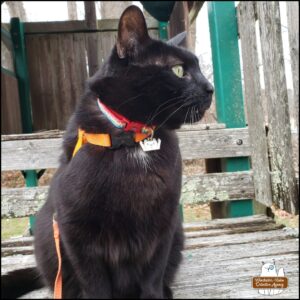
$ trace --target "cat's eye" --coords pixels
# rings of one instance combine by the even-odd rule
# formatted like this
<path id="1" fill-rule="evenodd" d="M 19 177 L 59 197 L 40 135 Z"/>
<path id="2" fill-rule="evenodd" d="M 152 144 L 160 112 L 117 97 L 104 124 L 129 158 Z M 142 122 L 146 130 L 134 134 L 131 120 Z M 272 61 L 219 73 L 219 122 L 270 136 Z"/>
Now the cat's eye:
<path id="1" fill-rule="evenodd" d="M 182 65 L 176 65 L 172 67 L 172 70 L 175 75 L 180 78 L 182 78 L 184 75 L 184 70 Z"/>

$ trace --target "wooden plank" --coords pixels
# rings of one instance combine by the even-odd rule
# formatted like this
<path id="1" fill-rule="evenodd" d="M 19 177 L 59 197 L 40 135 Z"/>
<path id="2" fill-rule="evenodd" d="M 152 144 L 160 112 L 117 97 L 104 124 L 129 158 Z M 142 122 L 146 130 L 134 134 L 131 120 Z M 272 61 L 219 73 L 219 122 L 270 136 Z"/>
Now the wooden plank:
<path id="1" fill-rule="evenodd" d="M 46 117 L 44 113 L 43 96 L 44 89 L 43 86 L 42 76 L 40 75 L 43 71 L 41 58 L 42 52 L 42 43 L 40 37 L 29 37 L 31 36 L 25 38 L 26 43 L 28 71 L 30 80 L 29 79 L 32 111 L 33 125 L 33 130 L 38 130 L 46 127 L 43 127 Z"/>
<path id="2" fill-rule="evenodd" d="M 202 299 L 223 298 L 225 294 L 227 298 L 248 298 L 255 299 L 264 298 L 253 289 L 249 288 L 252 276 L 258 276 L 260 272 L 261 260 L 272 261 L 272 257 L 260 255 L 255 262 L 251 259 L 239 261 L 229 260 L 225 263 L 217 265 L 208 261 L 206 267 L 197 267 L 203 260 L 193 261 L 194 269 L 186 265 L 187 261 L 185 258 L 178 272 L 172 287 L 175 299 L 181 299 L 185 298 L 194 299 L 204 298 Z M 297 263 L 297 258 L 285 255 L 281 257 L 275 256 L 276 262 L 279 267 L 284 266 L 288 270 L 286 273 L 289 279 L 289 287 L 279 298 L 295 298 L 297 295 L 298 280 Z M 47 289 L 40 290 L 22 297 L 25 299 L 43 298 L 52 298 L 52 293 Z"/>
<path id="3" fill-rule="evenodd" d="M 22 255 L 26 255 L 33 254 L 34 250 L 33 246 L 31 244 L 30 246 L 14 247 L 6 247 L 1 249 L 1 257 L 11 256 L 14 255 L 18 255 L 18 254 Z"/>
<path id="4" fill-rule="evenodd" d="M 18 83 L 16 78 L 5 73 L 1 71 L 1 130 L 1 134 L 22 133 L 22 128 L 20 108 L 18 88 Z"/>
<path id="5" fill-rule="evenodd" d="M 235 227 L 248 226 L 255 226 L 267 224 L 274 223 L 273 219 L 264 215 L 254 215 L 252 216 L 243 217 L 229 218 L 221 219 L 217 219 L 206 221 L 194 222 L 184 223 L 184 230 L 187 232 L 191 231 L 195 231 L 215 229 L 226 229 Z"/>
<path id="6" fill-rule="evenodd" d="M 181 127 L 178 131 L 186 131 L 203 130 L 222 129 L 223 129 L 227 128 L 226 127 L 224 123 L 210 123 L 204 124 L 206 123 L 198 123 L 200 122 L 189 125 L 191 124 L 186 124 L 182 126 Z"/>
<path id="7" fill-rule="evenodd" d="M 74 78 L 75 76 L 74 82 L 71 82 L 71 86 L 75 93 L 74 100 L 76 101 L 75 105 L 79 102 L 80 98 L 84 91 L 84 85 L 88 77 L 87 72 L 86 56 L 85 39 L 85 34 L 81 33 L 82 34 L 74 34 L 73 37 L 73 41 L 74 61 L 76 62 L 74 65 L 75 71 Z"/>
<path id="8" fill-rule="evenodd" d="M 10 141 L 25 140 L 42 139 L 61 138 L 62 138 L 63 135 L 65 131 L 63 131 L 55 129 L 56 130 L 50 130 L 46 131 L 38 132 L 27 134 L 15 134 L 5 135 L 1 135 L 1 141 Z"/>
<path id="9" fill-rule="evenodd" d="M 74 79 L 74 73 L 75 71 L 74 66 L 77 62 L 75 61 L 73 45 L 73 34 L 67 34 L 63 36 L 65 37 L 60 36 L 61 47 L 60 51 L 62 52 L 64 84 L 63 83 L 64 92 L 61 99 L 58 100 L 62 109 L 60 114 L 61 122 L 59 129 L 65 129 L 67 124 L 70 117 L 73 113 L 75 109 L 76 101 L 75 97 L 74 90 L 72 90 L 72 83 Z M 55 128 L 50 128 L 53 129 Z"/>
<path id="10" fill-rule="evenodd" d="M 25 188 L 21 188 L 1 189 L 1 211 L 4 216 L 10 218 L 21 217 L 26 216 L 33 215 L 41 208 L 45 201 L 48 194 L 49 186 L 43 186 L 39 187 Z"/>
<path id="11" fill-rule="evenodd" d="M 228 230 L 221 229 L 198 232 L 186 232 L 185 235 L 186 239 L 196 239 L 214 237 L 219 236 L 228 235 L 233 235 L 234 240 L 236 234 L 257 232 L 275 230 L 281 229 L 285 226 L 283 225 L 270 224 L 263 227 L 257 226 L 228 229 Z M 6 241 L 6 244 L 1 244 L 1 256 L 3 257 L 20 254 L 24 255 L 33 254 L 33 250 L 34 250 L 32 242 L 28 241 L 27 239 L 26 243 L 20 243 L 16 245 L 12 242 Z"/>
<path id="12" fill-rule="evenodd" d="M 221 201 L 242 199 L 254 195 L 254 192 L 251 173 L 247 172 L 239 172 L 235 173 L 221 173 L 205 175 L 192 176 L 189 178 L 184 177 L 181 199 L 182 203 L 199 203 L 213 201 Z M 46 200 L 48 187 L 23 188 L 14 188 L 7 189 L 3 188 L 1 192 L 2 204 L 2 217 L 18 217 L 27 216 L 32 214 L 39 210 L 39 209 Z M 34 157 L 32 159 L 40 159 L 42 155 Z M 51 164 L 50 158 L 48 158 L 48 164 Z"/>
<path id="13" fill-rule="evenodd" d="M 249 156 L 251 151 L 249 141 L 248 128 L 233 128 L 235 129 L 230 129 L 199 131 L 186 132 L 178 131 L 179 143 L 181 150 L 182 156 L 184 159 L 207 158 L 213 158 L 236 157 Z"/>
<path id="14" fill-rule="evenodd" d="M 203 230 L 199 231 L 194 231 L 186 232 L 185 235 L 186 238 L 196 238 L 214 236 L 220 236 L 226 234 L 234 234 L 252 232 L 267 231 L 272 230 L 281 229 L 285 226 L 281 224 L 270 223 L 270 224 L 254 226 L 248 226 L 250 225 L 244 226 L 225 229 L 212 229 L 204 231 Z"/>
<path id="15" fill-rule="evenodd" d="M 298 245 L 298 233 L 296 229 L 286 228 L 280 230 L 274 230 L 254 232 L 246 234 L 226 234 L 219 236 L 215 230 L 215 234 L 209 237 L 193 238 L 189 238 L 187 242 L 198 240 L 201 247 L 183 251 L 183 260 L 172 286 L 174 293 L 174 298 L 186 298 L 190 299 L 199 298 L 249 298 L 258 299 L 265 298 L 256 292 L 258 291 L 251 288 L 251 277 L 260 275 L 261 269 L 261 261 L 270 262 L 275 259 L 277 268 L 283 267 L 286 275 L 289 280 L 289 288 L 280 294 L 280 298 L 293 298 L 297 299 L 299 295 L 299 269 L 298 264 L 299 260 Z M 217 225 L 225 225 L 224 230 L 230 228 L 234 229 L 238 223 L 246 228 L 249 226 L 253 229 L 261 222 L 271 225 L 270 219 L 262 215 L 247 217 L 199 222 L 198 226 L 203 229 L 203 234 L 207 225 L 211 223 L 213 228 Z M 2 267 L 1 272 L 3 276 L 10 271 L 20 269 L 26 269 L 35 265 L 35 260 L 33 255 L 15 255 L 2 258 Z M 49 290 L 44 289 L 23 297 L 24 299 L 35 298 L 42 294 L 44 298 L 53 296 Z M 190 228 L 196 224 L 185 224 L 185 228 Z M 21 249 L 22 252 L 28 249 Z"/>
<path id="16" fill-rule="evenodd" d="M 289 44 L 291 63 L 292 66 L 299 66 L 299 2 L 295 1 L 286 1 L 287 13 L 288 28 L 289 40 Z M 292 67 L 293 83 L 293 99 L 294 105 L 293 110 L 295 121 L 296 128 L 299 133 L 299 67 Z M 298 163 L 299 161 L 299 152 L 298 154 Z"/>
<path id="17" fill-rule="evenodd" d="M 187 267 L 194 265 L 194 261 L 198 261 L 198 265 L 204 265 L 210 261 L 214 261 L 220 263 L 224 261 L 233 260 L 249 259 L 259 261 L 259 256 L 276 256 L 289 255 L 293 256 L 298 253 L 298 238 L 288 239 L 283 243 L 279 240 L 269 241 L 265 241 L 253 242 L 250 244 L 243 244 L 221 245 L 217 247 L 209 246 L 201 248 L 188 250 L 183 251 L 183 256 Z"/>
<path id="18" fill-rule="evenodd" d="M 246 127 L 241 129 L 202 130 L 192 132 L 178 131 L 179 141 L 183 159 L 222 157 L 246 156 L 250 154 L 250 150 L 248 134 Z M 61 151 L 61 138 L 50 139 L 9 141 L 2 141 L 2 170 L 42 169 L 43 168 L 56 168 L 58 165 L 58 161 Z"/>
<path id="19" fill-rule="evenodd" d="M 6 240 L 2 240 L 1 243 L 1 248 L 10 247 L 25 246 L 29 246 L 33 244 L 33 236 L 28 236 L 30 237 L 16 237 L 10 238 Z"/>
<path id="20" fill-rule="evenodd" d="M 292 127 L 295 127 L 296 132 L 299 133 L 299 8 L 299 3 L 295 1 L 286 1 L 287 13 L 288 30 L 289 38 L 289 46 L 290 52 L 291 66 L 298 66 L 298 67 L 292 67 L 293 87 L 293 96 L 292 107 L 290 107 L 291 116 L 294 120 L 294 123 Z M 296 159 L 295 165 L 296 173 L 299 169 L 299 153 L 298 149 L 299 145 L 299 134 L 298 134 L 296 139 L 291 141 L 294 143 L 294 147 L 295 151 L 294 155 Z"/>
<path id="21" fill-rule="evenodd" d="M 12 51 L 7 48 L 7 47 L 3 41 L 2 39 L 1 42 L 1 69 L 4 68 L 14 73 L 14 66 L 12 54 Z"/>
<path id="22" fill-rule="evenodd" d="M 247 115 L 249 134 L 251 145 L 251 158 L 255 191 L 255 200 L 267 206 L 271 206 L 272 202 L 271 183 L 269 169 L 267 143 L 264 120 L 264 111 L 262 105 L 258 57 L 255 28 L 255 14 L 254 7 L 255 3 L 251 1 L 240 2 L 237 13 L 238 14 L 239 30 L 241 42 L 243 64 L 245 100 Z"/>
<path id="23" fill-rule="evenodd" d="M 90 30 L 86 24 L 86 22 L 81 20 L 64 21 L 44 22 L 24 22 L 24 31 L 26 35 L 32 34 L 53 33 L 79 32 L 106 31 L 117 31 L 119 19 L 104 19 L 100 20 L 97 20 L 97 30 Z M 148 29 L 158 29 L 158 21 L 150 17 L 146 19 Z"/>
<path id="24" fill-rule="evenodd" d="M 19 134 L 1 135 L 1 141 L 12 141 L 18 140 L 39 139 L 44 139 L 57 138 L 62 137 L 65 132 L 64 130 L 60 130 L 54 129 L 55 130 L 50 130 L 38 132 L 27 134 Z M 186 125 L 182 126 L 178 131 L 187 131 L 198 130 L 219 129 L 223 129 L 225 128 L 225 124 L 218 123 L 214 124 L 215 123 L 211 124 L 206 124 Z M 75 45 L 74 46 L 74 48 L 78 48 Z"/>
<path id="25" fill-rule="evenodd" d="M 181 201 L 185 204 L 188 203 L 198 203 L 214 201 L 224 201 L 245 199 L 254 197 L 254 189 L 252 175 L 251 171 L 244 171 L 242 172 L 214 173 L 189 176 L 190 177 L 183 176 L 182 195 Z"/>
<path id="26" fill-rule="evenodd" d="M 59 87 L 60 83 L 59 81 L 63 79 L 60 78 L 58 68 L 60 68 L 62 64 L 61 59 L 61 55 L 60 53 L 62 50 L 60 46 L 59 40 L 57 35 L 49 35 L 47 37 L 49 44 L 48 59 L 49 57 L 49 74 L 48 74 L 51 87 L 51 97 L 49 100 L 51 101 L 47 106 L 50 111 L 51 109 L 51 114 L 50 123 L 45 128 L 49 129 L 52 128 L 60 128 L 64 125 L 61 124 L 61 102 L 65 100 L 60 98 L 60 92 Z"/>
<path id="27" fill-rule="evenodd" d="M 89 69 L 89 75 L 90 77 L 95 74 L 99 67 L 98 62 L 98 54 L 97 47 L 98 49 L 97 40 L 97 34 L 95 33 L 89 33 L 87 37 L 87 53 Z M 85 17 L 85 19 L 86 25 L 89 30 L 96 30 L 97 28 L 96 11 L 95 6 L 95 2 L 91 1 L 84 1 Z"/>
<path id="28" fill-rule="evenodd" d="M 53 90 L 53 85 L 52 83 L 54 79 L 53 77 L 57 76 L 56 73 L 53 73 L 53 67 L 54 61 L 51 61 L 51 58 L 53 55 L 50 48 L 51 38 L 49 35 L 44 37 L 40 37 L 40 42 L 41 52 L 39 53 L 40 57 L 39 56 L 40 62 L 40 73 L 38 74 L 41 78 L 43 90 L 41 92 L 42 98 L 38 99 L 42 103 L 43 109 L 42 113 L 41 118 L 42 122 L 41 127 L 35 129 L 41 130 L 57 128 L 56 126 L 57 122 L 57 118 L 56 111 L 53 109 L 55 101 L 57 101 L 55 94 Z M 54 53 L 54 55 L 58 56 L 58 53 Z"/>
<path id="29" fill-rule="evenodd" d="M 14 142 L 9 141 L 5 142 L 2 142 L 1 154 L 2 154 L 1 160 L 2 164 L 2 171 L 9 170 L 43 169 L 48 168 L 54 168 L 58 167 L 59 157 L 61 153 L 62 140 L 59 138 L 54 139 L 16 141 Z"/>
<path id="30" fill-rule="evenodd" d="M 215 247 L 227 245 L 238 244 L 245 244 L 249 243 L 265 241 L 269 241 L 280 240 L 282 241 L 298 237 L 298 232 L 286 232 L 282 230 L 270 230 L 268 231 L 263 231 L 258 233 L 254 232 L 250 232 L 231 235 L 216 236 L 215 238 L 214 236 L 195 238 L 191 239 L 187 239 L 185 243 L 185 249 L 195 249 L 205 247 Z"/>
<path id="31" fill-rule="evenodd" d="M 288 98 L 286 83 L 280 20 L 279 2 L 258 1 L 257 4 L 262 51 L 265 86 L 267 101 L 269 125 L 268 140 L 269 146 L 271 170 L 277 175 L 277 179 L 272 187 L 273 201 L 280 208 L 292 213 L 297 214 L 299 209 L 298 191 L 295 174 L 292 163 L 293 159 L 292 153 L 291 132 L 289 115 Z"/>
<path id="32" fill-rule="evenodd" d="M 174 293 L 174 298 L 219 298 L 223 298 L 222 294 L 229 298 L 233 295 L 233 298 L 264 298 L 251 288 L 251 277 L 260 275 L 261 261 L 271 262 L 274 258 L 278 268 L 284 267 L 285 273 L 289 279 L 289 288 L 279 298 L 294 298 L 293 295 L 297 297 L 299 276 L 298 267 L 298 239 L 293 239 L 285 240 L 284 244 L 279 239 L 271 242 L 267 241 L 257 242 L 240 245 L 239 244 L 216 247 L 208 247 L 191 250 L 185 250 L 183 253 L 183 260 L 172 286 Z M 15 255 L 8 257 L 3 257 L 2 262 L 2 275 L 6 274 L 10 271 L 22 268 L 25 269 L 35 266 L 35 260 L 33 255 Z M 27 299 L 36 296 L 31 296 L 22 297 Z M 48 296 L 51 297 L 51 292 L 48 291 Z"/>

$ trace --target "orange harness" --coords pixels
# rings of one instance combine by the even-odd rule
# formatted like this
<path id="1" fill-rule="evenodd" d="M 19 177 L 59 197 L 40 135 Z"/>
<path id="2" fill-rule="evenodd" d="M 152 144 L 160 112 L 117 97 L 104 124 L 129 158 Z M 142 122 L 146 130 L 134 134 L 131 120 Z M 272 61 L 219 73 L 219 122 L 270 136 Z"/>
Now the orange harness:
<path id="1" fill-rule="evenodd" d="M 78 131 L 78 139 L 72 155 L 73 158 L 80 148 L 86 143 L 88 143 L 104 147 L 112 147 L 112 142 L 111 138 L 109 134 L 98 134 L 86 133 L 84 130 L 80 129 Z M 62 261 L 60 247 L 59 230 L 58 223 L 53 216 L 53 231 L 55 244 L 58 260 L 58 268 L 55 282 L 54 287 L 54 299 L 62 299 Z M 152 135 L 153 135 L 153 129 L 148 127 L 147 126 L 145 133 L 140 133 L 136 132 L 134 135 L 134 141 L 137 142 L 141 141 Z"/>
<path id="2" fill-rule="evenodd" d="M 57 220 L 56 222 L 55 217 L 53 217 L 53 229 L 55 245 L 58 259 L 58 269 L 55 281 L 54 288 L 54 294 L 53 298 L 56 299 L 62 299 L 62 268 L 61 270 L 62 265 L 62 261 L 60 247 L 59 234 L 59 230 Z"/>

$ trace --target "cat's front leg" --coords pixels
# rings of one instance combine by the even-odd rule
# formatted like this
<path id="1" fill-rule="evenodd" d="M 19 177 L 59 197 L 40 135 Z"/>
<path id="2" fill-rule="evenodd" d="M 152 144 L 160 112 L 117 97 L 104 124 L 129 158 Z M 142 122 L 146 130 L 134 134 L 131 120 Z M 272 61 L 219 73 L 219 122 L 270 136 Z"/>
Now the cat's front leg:
<path id="1" fill-rule="evenodd" d="M 144 270 L 144 275 L 141 281 L 140 286 L 141 290 L 140 299 L 165 299 L 164 292 L 164 275 L 167 264 L 171 246 L 172 240 L 170 237 L 166 238 L 161 241 L 156 250 L 151 260 L 147 265 Z"/>
<path id="2" fill-rule="evenodd" d="M 81 294 L 83 295 L 83 299 L 112 299 L 112 285 L 107 266 L 99 253 L 100 252 L 91 241 L 91 237 L 87 234 L 74 226 L 64 226 L 63 233 L 62 231 L 64 246 L 68 259 L 72 265 L 76 276 L 80 284 Z"/>

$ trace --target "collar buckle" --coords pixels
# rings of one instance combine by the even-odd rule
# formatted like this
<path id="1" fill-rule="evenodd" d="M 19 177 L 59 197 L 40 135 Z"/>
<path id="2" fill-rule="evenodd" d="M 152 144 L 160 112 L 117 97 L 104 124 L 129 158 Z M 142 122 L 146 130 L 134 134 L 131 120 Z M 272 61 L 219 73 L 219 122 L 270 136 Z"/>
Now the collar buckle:
<path id="1" fill-rule="evenodd" d="M 116 149 L 121 147 L 122 146 L 127 146 L 132 147 L 136 145 L 136 143 L 134 139 L 134 132 L 130 131 L 125 131 L 127 132 L 123 132 L 118 135 L 112 135 L 110 136 L 111 140 L 111 145 L 110 149 Z"/>

